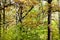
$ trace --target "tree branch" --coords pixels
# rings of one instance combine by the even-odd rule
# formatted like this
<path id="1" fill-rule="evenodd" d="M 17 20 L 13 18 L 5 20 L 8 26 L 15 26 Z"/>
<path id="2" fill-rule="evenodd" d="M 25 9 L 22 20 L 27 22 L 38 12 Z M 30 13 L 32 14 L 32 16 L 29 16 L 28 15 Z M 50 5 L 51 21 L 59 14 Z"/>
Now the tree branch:
<path id="1" fill-rule="evenodd" d="M 25 15 L 25 16 L 22 17 L 22 19 L 26 17 L 27 14 L 28 16 L 28 13 L 35 7 L 33 6 L 32 6 Z"/>
<path id="2" fill-rule="evenodd" d="M 6 4 L 8 5 L 3 5 L 3 7 L 0 7 L 0 10 L 2 10 L 7 7 L 15 4 Z"/>

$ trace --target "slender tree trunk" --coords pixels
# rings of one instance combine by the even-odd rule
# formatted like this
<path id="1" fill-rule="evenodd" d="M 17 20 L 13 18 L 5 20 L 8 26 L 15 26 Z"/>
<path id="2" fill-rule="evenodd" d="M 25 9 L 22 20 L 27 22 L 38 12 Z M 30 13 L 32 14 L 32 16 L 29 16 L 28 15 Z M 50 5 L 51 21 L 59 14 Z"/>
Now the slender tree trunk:
<path id="1" fill-rule="evenodd" d="M 59 40 L 60 38 L 60 12 L 58 12 L 59 18 Z M 58 0 L 58 4 L 60 7 L 60 0 Z"/>
<path id="2" fill-rule="evenodd" d="M 20 13 L 19 20 L 22 24 L 22 13 L 23 15 L 22 10 L 23 7 L 21 5 L 19 9 L 20 9 Z"/>
<path id="3" fill-rule="evenodd" d="M 4 0 L 2 0 L 3 6 L 2 12 L 3 10 L 2 15 L 3 13 L 3 40 L 4 40 L 6 32 L 6 28 L 7 29 L 5 25 L 5 5 L 6 1 Z"/>
<path id="4" fill-rule="evenodd" d="M 5 27 L 5 8 L 3 8 L 3 29 L 7 29 Z"/>
<path id="5" fill-rule="evenodd" d="M 0 12 L 0 40 L 1 40 L 1 26 L 2 28 L 1 24 L 2 26 L 1 21 L 1 9 Z"/>
<path id="6" fill-rule="evenodd" d="M 51 37 L 51 26 L 50 28 L 51 22 L 51 1 L 53 0 L 48 0 L 49 5 L 47 6 L 49 7 L 48 12 L 48 40 L 52 40 Z"/>
<path id="7" fill-rule="evenodd" d="M 60 38 L 60 11 L 58 15 L 59 15 L 59 40 Z"/>
<path id="8" fill-rule="evenodd" d="M 3 0 L 3 10 L 2 8 L 3 12 L 3 31 L 7 30 L 6 29 L 5 22 L 5 8 L 6 0 Z"/>
<path id="9" fill-rule="evenodd" d="M 1 24 L 2 26 L 1 21 L 1 9 L 0 12 L 0 40 L 1 40 Z M 1 6 L 1 0 L 0 2 L 0 8 Z"/>

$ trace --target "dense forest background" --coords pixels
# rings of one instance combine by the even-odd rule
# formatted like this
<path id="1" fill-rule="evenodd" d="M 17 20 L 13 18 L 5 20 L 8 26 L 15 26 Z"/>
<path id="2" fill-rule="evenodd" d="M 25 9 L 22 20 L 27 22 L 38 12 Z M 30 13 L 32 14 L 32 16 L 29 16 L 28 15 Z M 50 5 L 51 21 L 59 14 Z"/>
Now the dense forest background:
<path id="1" fill-rule="evenodd" d="M 60 0 L 49 0 L 51 1 L 47 0 L 0 0 L 0 40 L 60 40 Z"/>

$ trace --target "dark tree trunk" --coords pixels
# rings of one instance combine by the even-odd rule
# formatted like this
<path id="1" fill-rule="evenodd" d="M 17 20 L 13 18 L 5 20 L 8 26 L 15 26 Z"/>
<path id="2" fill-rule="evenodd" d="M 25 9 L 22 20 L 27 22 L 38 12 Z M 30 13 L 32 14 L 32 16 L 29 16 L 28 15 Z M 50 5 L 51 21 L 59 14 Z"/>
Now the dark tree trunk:
<path id="1" fill-rule="evenodd" d="M 5 30 L 5 8 L 3 8 L 3 27 Z"/>
<path id="2" fill-rule="evenodd" d="M 60 38 L 60 12 L 58 13 L 59 17 L 59 40 Z M 58 0 L 58 4 L 60 7 L 60 0 Z"/>
<path id="3" fill-rule="evenodd" d="M 1 12 L 0 12 L 0 38 L 1 38 L 1 25 L 3 25 L 1 24 Z M 1 11 L 1 10 L 0 10 Z"/>
<path id="4" fill-rule="evenodd" d="M 60 37 L 60 11 L 58 15 L 59 15 L 59 39 Z"/>
<path id="5" fill-rule="evenodd" d="M 0 39 L 1 37 L 1 9 L 0 11 Z M 0 8 L 1 6 L 1 1 L 0 3 Z"/>
<path id="6" fill-rule="evenodd" d="M 20 9 L 19 21 L 22 23 L 22 17 L 23 11 L 22 13 L 23 7 L 24 6 L 20 6 L 19 10 Z"/>
<path id="7" fill-rule="evenodd" d="M 48 10 L 48 40 L 51 40 L 51 26 L 50 28 L 51 21 L 51 5 L 48 5 L 49 9 Z M 53 0 L 48 0 L 48 3 L 51 4 L 51 1 Z"/>
<path id="8" fill-rule="evenodd" d="M 3 12 L 3 19 L 2 17 L 3 21 L 3 38 L 4 40 L 4 35 L 5 37 L 7 27 L 5 25 L 5 5 L 6 1 L 2 0 L 3 6 L 2 12 L 3 10 L 2 14 Z"/>

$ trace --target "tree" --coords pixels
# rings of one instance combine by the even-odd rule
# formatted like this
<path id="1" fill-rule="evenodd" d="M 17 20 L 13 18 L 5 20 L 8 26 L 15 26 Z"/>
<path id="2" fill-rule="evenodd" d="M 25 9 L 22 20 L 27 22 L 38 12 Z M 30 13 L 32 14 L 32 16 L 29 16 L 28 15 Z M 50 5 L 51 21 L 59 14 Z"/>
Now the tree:
<path id="1" fill-rule="evenodd" d="M 50 28 L 51 22 L 51 4 L 52 0 L 48 0 L 49 5 L 48 8 L 49 6 L 48 13 L 48 40 L 52 40 L 51 37 L 51 26 Z"/>
<path id="2" fill-rule="evenodd" d="M 26 12 L 25 16 L 22 16 L 23 14 L 22 10 L 23 12 L 23 5 L 27 5 L 23 3 L 25 2 L 21 1 L 23 2 L 19 1 L 19 4 L 17 0 L 17 3 L 19 6 L 19 10 L 18 8 L 19 14 L 18 12 L 19 18 L 19 22 L 22 23 L 22 19 L 24 19 L 27 14 L 28 16 L 28 14 L 34 7 L 34 5 L 32 5 L 30 9 Z"/>
<path id="3" fill-rule="evenodd" d="M 0 39 L 1 37 L 1 13 L 0 14 Z M 0 8 L 1 6 L 1 1 L 0 3 Z M 1 9 L 0 11 L 1 12 Z"/>

